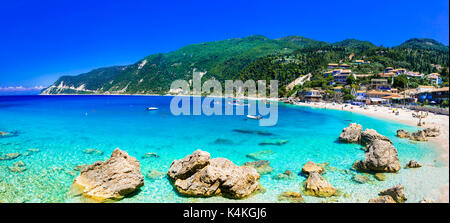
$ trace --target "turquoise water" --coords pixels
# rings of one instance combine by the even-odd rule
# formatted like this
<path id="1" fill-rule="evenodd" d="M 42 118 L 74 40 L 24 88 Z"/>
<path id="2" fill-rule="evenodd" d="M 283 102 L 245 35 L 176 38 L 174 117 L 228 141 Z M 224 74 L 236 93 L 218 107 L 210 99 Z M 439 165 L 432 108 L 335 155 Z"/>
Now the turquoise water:
<path id="1" fill-rule="evenodd" d="M 169 106 L 171 97 L 161 96 L 10 96 L 0 98 L 0 131 L 9 132 L 17 131 L 17 136 L 0 138 L 0 156 L 16 152 L 24 154 L 13 160 L 0 160 L 0 202 L 80 202 L 80 198 L 71 196 L 69 188 L 78 172 L 73 170 L 76 165 L 93 163 L 94 161 L 107 159 L 113 150 L 118 147 L 141 161 L 141 171 L 145 175 L 152 170 L 166 172 L 174 159 L 180 159 L 198 149 L 210 152 L 212 157 L 225 157 L 239 165 L 252 160 L 246 157 L 247 154 L 263 150 L 271 150 L 275 153 L 267 157 L 274 169 L 272 174 L 262 176 L 260 181 L 266 192 L 241 200 L 231 200 L 219 197 L 207 198 L 185 198 L 176 194 L 168 180 L 164 178 L 153 180 L 146 178 L 144 187 L 132 197 L 126 198 L 119 202 L 277 202 L 277 195 L 287 190 L 299 191 L 301 183 L 307 178 L 299 176 L 292 180 L 276 180 L 271 177 L 288 169 L 297 174 L 308 160 L 319 163 L 327 162 L 336 170 L 325 173 L 324 177 L 337 188 L 350 195 L 338 197 L 338 202 L 366 202 L 377 195 L 378 191 L 400 183 L 405 186 L 409 202 L 417 202 L 423 198 L 438 199 L 440 186 L 448 183 L 448 167 L 444 167 L 435 161 L 438 154 L 428 143 L 412 143 L 408 140 L 395 137 L 396 130 L 400 128 L 411 130 L 415 128 L 347 112 L 311 108 L 280 104 L 278 125 L 270 127 L 260 127 L 256 120 L 246 120 L 245 116 L 174 116 L 170 113 Z M 371 183 L 359 184 L 352 181 L 352 175 L 343 171 L 351 168 L 353 162 L 364 157 L 364 153 L 356 144 L 341 144 L 336 141 L 342 129 L 352 122 L 361 123 L 364 128 L 372 128 L 391 139 L 398 150 L 402 167 L 412 158 L 426 165 L 418 169 L 402 169 L 398 174 L 387 174 L 388 181 L 377 181 L 371 176 Z M 21 160 L 26 164 L 27 170 L 19 173 L 11 172 L 8 167 Z M 267 139 L 289 140 L 282 146 L 257 145 Z M 268 132 L 274 135 L 244 134 L 232 130 L 236 129 Z M 324 202 L 330 199 L 303 196 L 307 202 Z M 94 148 L 103 151 L 103 155 L 82 153 L 87 148 Z M 141 158 L 146 152 L 156 152 L 160 158 Z M 233 144 L 218 144 L 214 142 L 219 138 L 231 140 Z M 157 111 L 145 111 L 148 106 L 160 107 Z M 26 152 L 31 148 L 37 148 L 40 152 Z"/>

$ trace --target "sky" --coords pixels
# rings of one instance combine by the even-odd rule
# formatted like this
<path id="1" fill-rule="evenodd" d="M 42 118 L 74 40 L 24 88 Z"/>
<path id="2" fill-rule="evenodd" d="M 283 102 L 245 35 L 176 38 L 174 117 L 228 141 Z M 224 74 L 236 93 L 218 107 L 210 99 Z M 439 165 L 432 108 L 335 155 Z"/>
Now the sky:
<path id="1" fill-rule="evenodd" d="M 432 38 L 449 45 L 449 2 L 438 0 L 418 1 L 414 0 L 378 1 L 315 1 L 285 0 L 269 1 L 263 0 L 191 1 L 153 0 L 101 1 L 68 0 L 47 1 L 3 0 L 0 6 L 0 93 L 13 89 L 17 91 L 37 89 L 51 85 L 61 75 L 76 75 L 100 67 L 131 64 L 151 54 L 172 51 L 189 44 L 243 37 L 251 35 L 263 35 L 269 38 L 278 38 L 290 35 L 298 35 L 326 42 L 335 42 L 350 38 L 370 41 L 377 45 L 390 46 L 398 45 L 411 38 Z"/>

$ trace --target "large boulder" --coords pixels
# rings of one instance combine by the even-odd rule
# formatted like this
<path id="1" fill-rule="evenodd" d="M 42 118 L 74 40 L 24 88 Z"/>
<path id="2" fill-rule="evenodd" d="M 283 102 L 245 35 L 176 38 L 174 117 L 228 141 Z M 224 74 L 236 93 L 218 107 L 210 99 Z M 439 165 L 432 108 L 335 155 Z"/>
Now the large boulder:
<path id="1" fill-rule="evenodd" d="M 397 185 L 393 187 L 380 192 L 380 195 L 387 195 L 391 197 L 398 203 L 402 203 L 406 201 L 407 200 L 406 196 L 404 192 L 404 187 L 401 185 Z"/>
<path id="2" fill-rule="evenodd" d="M 193 154 L 189 155 L 182 159 L 178 160 L 174 160 L 171 165 L 167 174 L 170 178 L 175 180 L 178 179 L 185 179 L 191 176 L 199 170 L 203 168 L 208 165 L 209 165 L 210 159 L 210 154 L 207 152 L 200 150 L 196 150 Z"/>
<path id="3" fill-rule="evenodd" d="M 423 130 L 418 130 L 420 131 L 415 131 L 417 132 L 412 133 L 410 139 L 416 141 L 427 141 L 427 133 Z"/>
<path id="4" fill-rule="evenodd" d="M 394 199 L 390 196 L 386 195 L 385 196 L 381 196 L 375 199 L 371 199 L 370 198 L 369 203 L 396 203 Z"/>
<path id="5" fill-rule="evenodd" d="M 369 145 L 368 149 L 365 153 L 365 160 L 356 161 L 353 166 L 356 170 L 357 169 L 361 171 L 374 172 L 398 172 L 400 169 L 400 164 L 398 158 L 398 154 L 396 148 L 392 145 L 390 141 L 380 140 L 376 140 Z"/>
<path id="6" fill-rule="evenodd" d="M 361 138 L 362 126 L 359 124 L 355 123 L 351 123 L 349 126 L 343 129 L 339 137 L 339 139 L 341 142 L 352 143 L 357 143 L 359 142 Z"/>
<path id="7" fill-rule="evenodd" d="M 209 153 L 198 150 L 192 154 L 181 160 L 185 163 L 186 168 L 175 168 L 173 167 L 178 166 L 180 161 L 175 160 L 172 164 L 168 173 L 168 175 L 174 182 L 174 186 L 179 193 L 188 196 L 196 196 L 205 197 L 217 195 L 221 195 L 233 198 L 243 198 L 248 196 L 261 189 L 262 189 L 258 181 L 261 177 L 254 168 L 246 166 L 238 166 L 229 160 L 224 158 L 205 159 L 209 157 Z M 183 172 L 179 174 L 176 170 Z M 197 168 L 202 165 L 204 167 Z"/>
<path id="8" fill-rule="evenodd" d="M 306 175 L 308 175 L 313 172 L 318 172 L 320 174 L 324 173 L 325 171 L 324 167 L 316 165 L 314 162 L 310 161 L 308 161 L 302 168 L 302 173 Z"/>
<path id="9" fill-rule="evenodd" d="M 423 130 L 427 137 L 436 137 L 440 135 L 440 129 L 437 127 L 429 127 L 431 128 L 426 128 Z"/>
<path id="10" fill-rule="evenodd" d="M 311 196 L 324 197 L 328 197 L 332 196 L 336 194 L 336 189 L 317 172 L 311 172 L 308 178 L 304 183 L 305 194 Z"/>
<path id="11" fill-rule="evenodd" d="M 115 200 L 122 199 L 124 196 L 133 192 L 144 185 L 144 178 L 140 171 L 140 162 L 135 158 L 128 155 L 128 153 L 117 148 L 113 152 L 109 159 L 106 161 L 98 161 L 91 165 L 84 167 L 81 171 L 80 175 L 76 177 L 72 186 L 75 188 L 80 190 L 84 196 L 95 201 L 103 202 L 109 200 Z"/>
<path id="12" fill-rule="evenodd" d="M 410 133 L 407 131 L 402 129 L 398 129 L 400 130 L 397 130 L 397 137 L 402 138 L 410 138 Z"/>
<path id="13" fill-rule="evenodd" d="M 380 140 L 388 142 L 392 144 L 391 139 L 390 141 L 387 137 L 380 134 L 375 130 L 373 129 L 367 129 L 361 133 L 361 143 L 364 145 L 368 146 L 374 142 L 378 140 Z"/>

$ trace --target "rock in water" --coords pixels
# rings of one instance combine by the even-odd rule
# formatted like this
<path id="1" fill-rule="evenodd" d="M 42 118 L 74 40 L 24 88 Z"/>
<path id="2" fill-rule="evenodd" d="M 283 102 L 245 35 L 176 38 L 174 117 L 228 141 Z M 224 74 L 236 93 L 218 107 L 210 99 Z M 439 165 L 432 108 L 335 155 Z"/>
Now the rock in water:
<path id="1" fill-rule="evenodd" d="M 295 177 L 294 173 L 288 170 L 287 170 L 283 173 L 279 173 L 273 177 L 273 179 L 278 180 L 285 180 L 294 179 Z"/>
<path id="2" fill-rule="evenodd" d="M 390 196 L 386 195 L 385 196 L 381 196 L 375 199 L 371 199 L 370 198 L 369 203 L 396 203 L 394 199 Z"/>
<path id="3" fill-rule="evenodd" d="M 159 155 L 157 153 L 151 152 L 147 152 L 149 153 L 145 153 L 141 158 L 143 159 L 152 158 L 159 158 Z"/>
<path id="4" fill-rule="evenodd" d="M 422 165 L 416 161 L 414 160 L 410 160 L 408 164 L 407 163 L 406 168 L 418 168 L 422 167 Z"/>
<path id="5" fill-rule="evenodd" d="M 301 194 L 297 192 L 290 191 L 286 191 L 284 192 L 278 196 L 278 200 L 281 201 L 288 201 L 292 203 L 304 203 L 304 200 Z"/>
<path id="6" fill-rule="evenodd" d="M 263 150 L 261 151 L 260 151 L 252 153 L 246 155 L 247 158 L 250 158 L 256 160 L 260 160 L 264 159 L 273 154 L 275 153 L 271 150 Z"/>
<path id="7" fill-rule="evenodd" d="M 409 139 L 416 141 L 427 141 L 427 135 L 425 131 L 424 130 L 421 130 L 417 131 L 411 134 L 411 138 Z"/>
<path id="8" fill-rule="evenodd" d="M 380 140 L 388 142 L 391 144 L 392 144 L 391 139 L 390 141 L 387 137 L 380 134 L 375 130 L 371 129 L 367 129 L 361 133 L 361 143 L 366 146 L 368 146 L 374 142 Z"/>
<path id="9" fill-rule="evenodd" d="M 275 145 L 280 146 L 285 144 L 289 141 L 288 140 L 278 139 L 268 139 L 258 144 L 262 146 L 269 145 Z"/>
<path id="10" fill-rule="evenodd" d="M 266 160 L 258 160 L 260 161 L 246 162 L 242 165 L 247 166 L 248 166 L 253 168 L 257 170 L 258 173 L 262 175 L 271 173 L 272 171 L 273 173 L 273 169 L 270 165 L 270 161 Z"/>
<path id="11" fill-rule="evenodd" d="M 356 161 L 353 165 L 354 168 L 361 171 L 376 172 L 398 172 L 400 169 L 400 165 L 396 148 L 389 141 L 381 140 L 376 140 L 369 145 L 368 149 L 365 153 L 365 160 Z"/>
<path id="12" fill-rule="evenodd" d="M 84 196 L 93 200 L 101 202 L 108 200 L 115 200 L 122 199 L 124 196 L 133 192 L 144 185 L 144 178 L 140 171 L 140 162 L 135 158 L 128 155 L 128 153 L 117 148 L 113 152 L 110 158 L 106 161 L 98 161 L 91 165 L 89 165 L 82 169 L 80 175 L 75 178 L 73 185 L 76 188 L 81 190 Z"/>
<path id="13" fill-rule="evenodd" d="M 409 132 L 402 129 L 398 130 L 397 131 L 397 137 L 402 138 L 410 138 L 410 134 Z"/>
<path id="14" fill-rule="evenodd" d="M 83 153 L 87 154 L 102 155 L 104 154 L 103 151 L 97 149 L 89 148 L 91 149 L 87 149 L 83 150 Z"/>
<path id="15" fill-rule="evenodd" d="M 152 180 L 161 179 L 165 174 L 165 173 L 155 170 L 151 170 L 146 176 L 148 179 Z"/>
<path id="16" fill-rule="evenodd" d="M 324 173 L 325 171 L 324 167 L 319 166 L 312 162 L 313 161 L 308 161 L 302 168 L 302 173 L 308 176 L 310 173 L 314 172 L 318 172 L 320 174 Z"/>
<path id="17" fill-rule="evenodd" d="M 360 124 L 354 123 L 350 123 L 350 125 L 342 130 L 341 135 L 340 133 L 339 139 L 341 142 L 352 143 L 357 143 L 360 141 L 361 137 L 362 127 Z"/>
<path id="18" fill-rule="evenodd" d="M 406 196 L 404 192 L 404 187 L 400 185 L 397 185 L 393 187 L 380 192 L 380 195 L 387 195 L 391 197 L 398 203 L 402 203 L 406 201 L 407 200 Z"/>
<path id="19" fill-rule="evenodd" d="M 305 194 L 311 196 L 324 197 L 328 197 L 332 196 L 336 194 L 336 189 L 327 181 L 317 172 L 312 172 L 304 183 L 305 190 Z"/>
<path id="20" fill-rule="evenodd" d="M 254 168 L 245 166 L 237 166 L 228 159 L 222 158 L 209 159 L 209 153 L 197 149 L 197 151 L 183 159 L 174 161 L 169 169 L 168 176 L 174 181 L 174 185 L 178 192 L 187 196 L 198 196 L 205 197 L 217 195 L 222 195 L 233 198 L 244 198 L 261 189 L 261 187 L 258 181 L 260 176 Z"/>
<path id="21" fill-rule="evenodd" d="M 352 179 L 354 181 L 361 184 L 367 183 L 370 180 L 369 177 L 362 175 L 354 175 Z"/>
<path id="22" fill-rule="evenodd" d="M 22 155 L 18 153 L 9 153 L 7 154 L 3 157 L 0 157 L 0 160 L 10 160 L 18 158 L 18 157 Z"/>
<path id="23" fill-rule="evenodd" d="M 440 135 L 440 129 L 437 127 L 430 127 L 432 128 L 427 128 L 423 130 L 425 133 L 427 137 L 436 137 Z"/>
<path id="24" fill-rule="evenodd" d="M 373 176 L 379 181 L 385 181 L 386 179 L 386 175 L 382 173 L 377 173 Z"/>
<path id="25" fill-rule="evenodd" d="M 174 160 L 171 165 L 167 174 L 169 177 L 175 180 L 180 179 L 185 179 L 191 176 L 199 170 L 204 168 L 205 166 L 209 165 L 210 159 L 210 154 L 207 152 L 199 150 L 197 150 L 192 154 L 187 156 L 183 159 L 178 160 Z"/>

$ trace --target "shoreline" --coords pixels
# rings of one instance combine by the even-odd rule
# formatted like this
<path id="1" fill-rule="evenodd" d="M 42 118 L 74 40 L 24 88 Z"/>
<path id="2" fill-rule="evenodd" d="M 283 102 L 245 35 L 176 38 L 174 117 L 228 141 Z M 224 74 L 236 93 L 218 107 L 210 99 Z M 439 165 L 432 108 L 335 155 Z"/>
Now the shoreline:
<path id="1" fill-rule="evenodd" d="M 390 107 L 368 105 L 369 109 L 360 108 L 359 106 L 347 105 L 347 107 L 342 107 L 345 105 L 320 102 L 316 102 L 308 103 L 300 102 L 293 105 L 299 106 L 323 109 L 328 109 L 352 112 L 372 117 L 393 121 L 407 125 L 417 127 L 418 120 L 412 117 L 412 110 L 397 108 L 399 115 L 395 115 Z M 449 116 L 429 113 L 428 117 L 424 119 L 425 125 L 419 128 L 435 127 L 439 127 L 440 131 L 440 135 L 437 137 L 429 137 L 428 141 L 439 154 L 437 160 L 442 162 L 445 167 L 449 167 Z M 449 184 L 440 187 L 440 199 L 436 202 L 449 203 Z"/>

